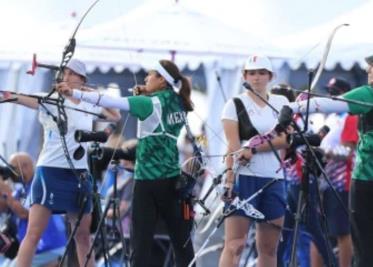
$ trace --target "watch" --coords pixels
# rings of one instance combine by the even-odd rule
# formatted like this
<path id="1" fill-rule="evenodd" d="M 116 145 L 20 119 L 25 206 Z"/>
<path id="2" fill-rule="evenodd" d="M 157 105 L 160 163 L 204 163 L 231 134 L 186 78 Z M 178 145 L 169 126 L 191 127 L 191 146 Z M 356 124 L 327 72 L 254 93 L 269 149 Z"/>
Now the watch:
<path id="1" fill-rule="evenodd" d="M 254 147 L 251 148 L 251 152 L 253 155 L 257 154 L 258 150 L 257 152 L 257 149 Z"/>

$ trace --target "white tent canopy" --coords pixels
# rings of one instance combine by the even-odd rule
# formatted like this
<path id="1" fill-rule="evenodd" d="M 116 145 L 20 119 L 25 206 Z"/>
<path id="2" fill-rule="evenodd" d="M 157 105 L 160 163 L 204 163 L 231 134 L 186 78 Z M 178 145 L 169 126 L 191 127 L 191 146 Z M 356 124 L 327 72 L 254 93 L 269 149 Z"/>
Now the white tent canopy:
<path id="1" fill-rule="evenodd" d="M 272 45 L 257 37 L 226 25 L 218 20 L 202 14 L 191 8 L 185 7 L 182 3 L 162 2 L 148 2 L 132 12 L 114 20 L 80 32 L 79 48 L 81 55 L 89 60 L 93 57 L 98 62 L 111 62 L 126 65 L 139 64 L 147 66 L 157 58 L 163 57 L 175 59 L 179 66 L 187 64 L 192 69 L 205 62 L 218 61 L 226 67 L 233 68 L 241 65 L 244 58 L 253 53 L 264 53 L 273 55 Z"/>
<path id="2" fill-rule="evenodd" d="M 196 12 L 200 18 L 202 13 L 206 15 L 202 22 L 215 17 L 215 22 L 209 22 L 205 25 L 217 26 L 218 30 L 215 29 L 207 34 L 220 42 L 217 46 L 206 45 L 202 47 L 207 54 L 212 51 L 222 52 L 223 48 L 228 50 L 228 54 L 237 53 L 249 54 L 257 51 L 248 49 L 256 48 L 259 43 L 259 50 L 273 56 L 287 54 L 276 49 L 284 42 L 272 39 L 271 45 L 260 39 L 254 39 L 247 46 L 243 40 L 248 38 L 241 32 L 246 32 L 251 38 L 253 33 L 270 38 L 281 36 L 287 33 L 331 20 L 343 12 L 352 10 L 368 0 L 341 1 L 337 0 L 331 0 L 327 2 L 320 0 L 305 3 L 293 0 L 286 0 L 279 2 L 271 0 L 256 1 L 238 0 L 231 1 L 219 0 L 192 0 L 184 1 L 180 0 L 178 4 L 183 4 L 181 13 L 189 13 L 191 19 Z M 125 3 L 108 3 L 102 2 L 89 14 L 77 36 L 78 47 L 77 54 L 88 60 L 92 67 L 100 65 L 104 71 L 111 67 L 120 71 L 123 64 L 139 63 L 138 59 L 145 61 L 151 61 L 155 58 L 170 56 L 170 51 L 153 53 L 148 49 L 146 55 L 139 52 L 139 46 L 135 46 L 140 40 L 128 39 L 129 35 L 144 26 L 149 29 L 148 33 L 155 34 L 174 27 L 175 21 L 166 21 L 166 28 L 156 28 L 156 19 L 147 24 L 137 20 L 138 24 L 132 23 L 130 27 L 120 27 L 140 18 L 147 20 L 147 16 L 156 18 L 161 10 L 169 10 L 173 0 L 139 0 L 142 6 L 128 13 Z M 4 36 L 0 41 L 0 63 L 7 63 L 16 62 L 29 63 L 32 52 L 38 52 L 39 57 L 42 61 L 51 63 L 60 61 L 60 53 L 79 17 L 67 17 L 69 10 L 81 14 L 92 1 L 87 0 L 66 4 L 56 0 L 49 0 L 47 4 L 42 0 L 35 0 L 31 3 L 25 3 L 20 0 L 15 0 L 11 3 L 2 5 L 0 20 L 4 26 L 7 23 L 13 27 L 4 27 L 2 32 Z M 311 32 L 286 43 L 285 48 L 291 48 L 286 56 L 292 56 L 294 52 L 302 43 L 306 46 L 301 48 L 301 56 L 319 41 L 319 36 L 329 31 L 336 23 L 332 23 L 324 32 L 317 31 L 315 36 Z M 94 26 L 100 32 L 97 21 L 109 20 L 111 16 L 115 18 L 104 26 L 102 24 L 102 29 L 116 26 L 118 31 L 110 33 L 112 40 L 104 43 L 99 43 L 100 36 L 82 36 L 83 28 L 88 25 Z M 372 5 L 368 3 L 360 9 L 360 19 L 368 21 Z M 192 62 L 201 61 L 201 55 L 188 55 L 183 60 L 179 50 L 178 63 L 185 61 Z M 204 23 L 192 23 L 187 26 L 194 30 L 205 29 Z M 127 40 L 125 47 L 133 52 L 129 55 L 128 50 L 124 51 L 123 43 L 118 45 L 118 39 Z M 352 42 L 364 42 L 367 36 L 363 35 L 363 39 L 350 38 Z M 89 46 L 94 45 L 97 49 L 83 49 L 80 45 Z M 89 37 L 93 42 L 95 37 L 97 42 L 91 43 L 84 41 L 85 37 Z M 240 38 L 234 37 L 230 40 L 233 33 L 239 33 Z M 115 46 L 105 46 L 111 42 L 115 40 Z M 223 64 L 227 66 L 233 62 L 226 60 Z M 229 29 L 227 25 L 231 25 L 232 35 Z M 142 38 L 149 35 L 136 35 Z M 187 39 L 189 43 L 197 40 Z M 109 33 L 102 32 L 107 38 Z M 304 9 L 308 11 L 300 16 Z M 213 60 L 214 54 L 208 59 Z M 240 44 L 235 43 L 239 38 Z M 224 26 L 219 21 L 224 21 Z M 175 35 L 173 31 L 170 36 Z M 145 46 L 141 48 L 150 48 Z"/>
<path id="3" fill-rule="evenodd" d="M 350 26 L 340 28 L 336 34 L 332 44 L 328 59 L 326 65 L 326 69 L 330 70 L 335 68 L 337 64 L 341 65 L 343 69 L 348 70 L 352 68 L 354 64 L 358 64 L 362 67 L 366 66 L 364 59 L 365 57 L 373 54 L 373 36 L 371 33 L 371 15 L 373 8 L 373 1 L 371 0 L 364 4 L 320 26 L 314 27 L 302 32 L 281 38 L 279 43 L 298 54 L 293 59 L 289 61 L 290 66 L 294 69 L 298 68 L 301 63 L 305 63 L 309 67 L 313 67 L 319 62 L 327 40 L 332 30 L 338 25 L 346 23 Z"/>

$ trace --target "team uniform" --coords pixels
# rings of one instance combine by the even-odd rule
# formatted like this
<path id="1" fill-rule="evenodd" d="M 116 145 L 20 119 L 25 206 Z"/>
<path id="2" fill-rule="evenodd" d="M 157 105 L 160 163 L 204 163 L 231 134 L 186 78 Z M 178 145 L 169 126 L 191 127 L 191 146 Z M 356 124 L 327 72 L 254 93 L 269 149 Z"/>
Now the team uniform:
<path id="1" fill-rule="evenodd" d="M 253 155 L 248 166 L 241 166 L 238 170 L 238 178 L 235 182 L 235 186 L 234 190 L 237 191 L 240 199 L 246 199 L 256 192 L 274 178 L 284 179 L 280 163 L 272 151 L 267 152 L 261 152 Z M 256 198 L 252 200 L 251 204 L 265 215 L 265 220 L 271 220 L 276 219 L 284 215 L 285 211 L 285 189 L 283 180 L 275 183 L 265 190 Z M 263 107 L 258 106 L 247 94 L 242 94 L 238 96 L 242 102 L 253 125 L 259 134 L 264 134 L 273 129 L 277 122 L 278 115 L 267 104 Z M 233 100 L 229 100 L 224 107 L 221 118 L 223 120 L 229 120 L 238 121 L 237 111 Z M 288 104 L 288 100 L 285 97 L 277 95 L 269 95 L 267 101 L 279 111 L 283 106 Z M 235 215 L 246 216 L 242 210 L 239 210 L 234 213 Z"/>
<path id="2" fill-rule="evenodd" d="M 177 138 L 184 124 L 186 114 L 183 109 L 181 99 L 173 90 L 168 88 L 146 96 L 134 96 L 128 98 L 130 114 L 138 118 L 138 144 L 136 150 L 135 181 L 132 208 L 132 218 L 131 241 L 132 249 L 131 262 L 134 267 L 144 267 L 149 266 L 150 255 L 156 223 L 159 216 L 164 219 L 176 256 L 177 266 L 187 266 L 194 256 L 192 244 L 189 238 L 193 220 L 189 217 L 183 219 L 183 207 L 175 189 L 177 179 L 180 175 L 179 154 L 177 147 Z"/>
<path id="3" fill-rule="evenodd" d="M 373 151 L 373 108 L 353 104 L 349 104 L 349 113 L 359 115 L 360 119 L 359 124 L 359 139 L 356 156 L 355 167 L 352 176 L 353 179 L 350 193 L 350 207 L 352 211 L 352 215 L 355 220 L 359 232 L 357 236 L 353 231 L 352 233 L 353 239 L 358 248 L 355 252 L 356 266 L 361 267 L 373 266 L 373 233 L 372 229 L 373 219 L 372 208 L 373 210 L 373 163 L 372 159 Z M 370 86 L 363 86 L 350 91 L 342 96 L 347 99 L 363 101 L 369 103 L 373 103 L 373 88 Z M 358 251 L 359 247 L 362 251 Z"/>
<path id="4" fill-rule="evenodd" d="M 66 109 L 68 120 L 68 130 L 65 136 L 67 147 L 74 166 L 79 176 L 79 179 L 70 168 L 63 151 L 60 135 L 56 124 L 48 113 L 49 112 L 57 117 L 57 111 L 55 106 L 44 104 L 47 110 L 41 105 L 39 105 L 39 121 L 43 125 L 44 143 L 36 165 L 36 170 L 31 189 L 31 205 L 36 203 L 46 207 L 54 213 L 58 213 L 71 212 L 76 213 L 80 211 L 80 206 L 83 194 L 89 197 L 84 209 L 84 213 L 89 213 L 91 209 L 91 198 L 92 186 L 89 175 L 87 175 L 88 166 L 86 153 L 80 160 L 75 160 L 72 156 L 75 150 L 81 145 L 86 149 L 87 143 L 80 144 L 75 141 L 74 134 L 76 130 L 92 130 L 92 123 L 96 116 L 93 115 Z M 66 98 L 65 105 L 91 112 L 100 113 L 102 109 L 91 104 L 83 102 L 75 104 Z"/>

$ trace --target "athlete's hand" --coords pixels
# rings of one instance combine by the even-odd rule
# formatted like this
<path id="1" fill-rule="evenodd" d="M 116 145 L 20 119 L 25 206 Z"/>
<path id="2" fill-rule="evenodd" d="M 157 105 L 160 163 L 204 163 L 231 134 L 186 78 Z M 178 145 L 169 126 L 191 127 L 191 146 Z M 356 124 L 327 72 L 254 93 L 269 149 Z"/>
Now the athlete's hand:
<path id="1" fill-rule="evenodd" d="M 228 170 L 226 174 L 226 177 L 224 186 L 224 190 L 225 190 L 222 196 L 222 200 L 225 202 L 230 202 L 233 200 L 234 196 L 233 190 L 234 186 L 234 178 L 235 180 L 234 174 L 232 170 Z"/>
<path id="2" fill-rule="evenodd" d="M 239 153 L 237 158 L 239 162 L 241 165 L 245 165 L 249 163 L 253 155 L 252 150 L 251 148 L 247 147 L 243 147 L 243 148 Z"/>
<path id="3" fill-rule="evenodd" d="M 56 90 L 61 94 L 67 96 L 72 96 L 73 89 L 69 86 L 67 82 L 61 82 L 56 84 Z"/>
<path id="4" fill-rule="evenodd" d="M 146 94 L 146 86 L 144 85 L 136 85 L 133 89 L 133 95 L 137 96 L 138 95 Z"/>

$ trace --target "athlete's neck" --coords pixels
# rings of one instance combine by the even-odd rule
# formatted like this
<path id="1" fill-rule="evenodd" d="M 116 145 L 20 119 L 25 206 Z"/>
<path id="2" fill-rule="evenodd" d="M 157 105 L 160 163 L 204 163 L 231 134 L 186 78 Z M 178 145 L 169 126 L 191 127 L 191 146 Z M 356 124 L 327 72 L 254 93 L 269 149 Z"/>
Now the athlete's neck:
<path id="1" fill-rule="evenodd" d="M 263 98 L 265 100 L 267 101 L 268 99 L 268 95 L 266 90 L 262 90 L 264 91 L 255 91 L 255 93 L 248 91 L 247 94 L 256 104 L 262 107 L 266 106 L 266 104 L 264 100 L 263 102 Z"/>

